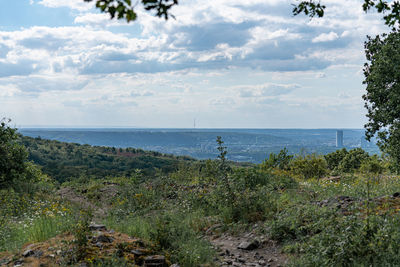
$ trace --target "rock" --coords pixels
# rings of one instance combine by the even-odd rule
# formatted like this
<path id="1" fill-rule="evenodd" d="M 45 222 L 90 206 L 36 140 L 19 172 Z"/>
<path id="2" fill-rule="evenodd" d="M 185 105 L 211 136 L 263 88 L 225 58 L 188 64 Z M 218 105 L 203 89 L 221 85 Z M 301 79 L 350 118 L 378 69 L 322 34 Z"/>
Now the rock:
<path id="1" fill-rule="evenodd" d="M 34 250 L 34 257 L 38 258 L 42 257 L 44 253 L 40 250 L 36 250 L 35 252 Z"/>
<path id="2" fill-rule="evenodd" d="M 59 255 L 63 252 L 61 250 L 57 250 L 56 253 L 58 255 Z"/>
<path id="3" fill-rule="evenodd" d="M 228 265 L 232 265 L 233 262 L 231 262 L 233 261 L 228 259 L 223 262 L 226 263 Z"/>
<path id="4" fill-rule="evenodd" d="M 20 259 L 14 262 L 14 267 L 17 266 L 22 266 L 24 261 L 22 260 L 24 259 Z"/>
<path id="5" fill-rule="evenodd" d="M 22 256 L 26 257 L 30 257 L 30 256 L 34 255 L 35 252 L 33 250 L 29 249 L 25 250 L 22 254 Z"/>
<path id="6" fill-rule="evenodd" d="M 0 266 L 8 266 L 8 264 L 9 264 L 13 261 L 11 259 L 5 258 L 6 259 L 1 259 L 0 262 Z"/>
<path id="7" fill-rule="evenodd" d="M 133 250 L 129 251 L 132 252 L 130 253 L 138 257 L 144 255 L 145 253 L 141 251 L 137 250 Z"/>
<path id="8" fill-rule="evenodd" d="M 259 259 L 258 264 L 262 266 L 266 266 L 267 264 L 265 260 L 260 260 Z"/>
<path id="9" fill-rule="evenodd" d="M 104 231 L 106 230 L 106 226 L 105 225 L 95 224 L 90 224 L 89 227 L 90 230 L 93 231 L 99 231 L 104 230 Z"/>
<path id="10" fill-rule="evenodd" d="M 94 246 L 101 248 L 103 247 L 103 244 L 100 242 L 96 242 L 96 244 Z"/>
<path id="11" fill-rule="evenodd" d="M 247 250 L 253 250 L 258 248 L 260 244 L 259 243 L 257 240 L 252 240 L 254 241 L 246 242 L 246 241 L 239 244 L 238 249 Z"/>
<path id="12" fill-rule="evenodd" d="M 180 265 L 178 264 L 173 264 L 169 267 L 180 267 Z"/>
<path id="13" fill-rule="evenodd" d="M 165 260 L 165 257 L 160 255 L 156 255 L 152 256 L 149 256 L 145 258 L 144 263 L 144 267 L 168 267 L 168 266 Z"/>
<path id="14" fill-rule="evenodd" d="M 100 235 L 100 236 L 93 238 L 92 243 L 99 243 L 97 242 L 104 243 L 111 243 L 115 240 L 112 237 L 104 235 Z"/>

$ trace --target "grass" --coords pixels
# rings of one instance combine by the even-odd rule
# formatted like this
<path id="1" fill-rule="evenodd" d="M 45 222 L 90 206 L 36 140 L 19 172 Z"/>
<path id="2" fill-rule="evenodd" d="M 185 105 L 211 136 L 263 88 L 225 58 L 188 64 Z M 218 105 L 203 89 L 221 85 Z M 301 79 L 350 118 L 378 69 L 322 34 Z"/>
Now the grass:
<path id="1" fill-rule="evenodd" d="M 110 201 L 113 205 L 104 221 L 108 228 L 142 239 L 156 252 L 166 255 L 172 263 L 178 263 L 182 266 L 212 265 L 216 253 L 204 237 L 206 230 L 218 223 L 223 230 L 240 231 L 256 223 L 265 227 L 261 231 L 280 243 L 285 253 L 292 257 L 291 266 L 392 266 L 400 264 L 400 200 L 390 197 L 396 192 L 400 192 L 400 180 L 399 176 L 362 174 L 356 172 L 342 175 L 341 179 L 333 181 L 326 179 L 305 179 L 296 174 L 292 175 L 289 170 L 263 169 L 256 166 L 245 168 L 232 168 L 222 179 L 217 164 L 209 164 L 207 168 L 185 168 L 168 176 L 160 175 L 147 179 L 143 176 L 138 179 L 120 177 L 107 180 L 84 179 L 80 182 L 68 183 L 79 192 L 87 192 L 93 202 L 100 202 L 97 194 L 111 182 L 118 192 Z M 76 221 L 75 211 L 66 212 L 62 203 L 50 199 L 42 201 L 11 195 L 7 198 L 15 202 L 0 200 L 0 204 L 7 208 L 0 230 L 0 250 L 14 250 L 27 242 L 42 241 L 72 228 Z M 124 266 L 122 262 L 117 258 L 100 264 L 107 266 Z M 340 199 L 345 196 L 350 197 L 351 203 L 344 208 Z"/>
<path id="2" fill-rule="evenodd" d="M 56 215 L 51 217 L 43 215 L 32 220 L 29 218 L 24 218 L 14 223 L 10 222 L 8 226 L 4 227 L 0 232 L 2 237 L 0 240 L 0 251 L 14 251 L 20 248 L 23 244 L 44 241 L 61 233 L 71 230 L 76 223 L 75 218 L 71 215 Z"/>
<path id="3" fill-rule="evenodd" d="M 213 260 L 215 253 L 211 247 L 209 242 L 201 238 L 197 229 L 201 228 L 204 223 L 203 217 L 199 214 L 192 214 L 182 213 L 178 211 L 170 211 L 164 212 L 160 211 L 160 213 L 155 213 L 150 216 L 138 216 L 126 217 L 122 219 L 112 216 L 108 218 L 104 221 L 109 227 L 116 230 L 144 240 L 153 245 L 155 249 L 170 255 L 171 262 L 179 263 L 182 266 L 198 266 L 201 264 L 211 264 Z"/>

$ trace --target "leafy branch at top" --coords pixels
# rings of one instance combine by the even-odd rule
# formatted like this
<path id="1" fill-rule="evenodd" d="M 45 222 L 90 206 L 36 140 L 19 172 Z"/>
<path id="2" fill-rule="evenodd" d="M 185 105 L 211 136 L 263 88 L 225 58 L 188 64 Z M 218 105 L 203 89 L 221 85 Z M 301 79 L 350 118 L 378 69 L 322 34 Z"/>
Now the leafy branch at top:
<path id="1" fill-rule="evenodd" d="M 400 1 L 375 0 L 364 0 L 362 7 L 365 12 L 370 12 L 368 11 L 374 10 L 380 13 L 384 14 L 385 24 L 394 29 L 399 26 L 400 18 Z M 325 13 L 326 6 L 322 5 L 320 1 L 309 0 L 307 1 L 302 1 L 298 4 L 294 5 L 293 12 L 294 15 L 298 15 L 303 13 L 307 16 L 312 18 L 316 16 L 319 17 L 323 17 Z"/>
<path id="2" fill-rule="evenodd" d="M 111 19 L 117 18 L 126 20 L 128 22 L 137 20 L 137 14 L 135 10 L 137 3 L 132 3 L 132 0 L 83 0 L 86 2 L 91 2 L 96 1 L 96 7 L 104 13 L 108 13 L 111 17 Z M 174 16 L 170 14 L 170 9 L 174 6 L 178 4 L 178 0 L 142 0 L 140 1 L 146 11 L 155 11 L 155 16 L 162 17 L 166 20 Z"/>

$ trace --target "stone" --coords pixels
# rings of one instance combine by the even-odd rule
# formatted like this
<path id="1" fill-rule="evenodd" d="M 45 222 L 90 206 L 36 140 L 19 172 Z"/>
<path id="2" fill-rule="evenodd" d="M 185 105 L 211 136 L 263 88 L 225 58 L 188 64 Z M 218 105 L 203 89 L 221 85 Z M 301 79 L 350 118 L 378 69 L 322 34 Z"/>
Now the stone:
<path id="1" fill-rule="evenodd" d="M 29 249 L 25 250 L 22 254 L 22 256 L 26 257 L 30 257 L 30 256 L 34 255 L 35 252 L 33 250 Z"/>
<path id="2" fill-rule="evenodd" d="M 173 264 L 169 267 L 180 267 L 180 265 L 178 264 Z"/>
<path id="3" fill-rule="evenodd" d="M 226 263 L 228 265 L 232 265 L 233 261 L 232 263 L 232 260 L 228 260 L 230 259 L 224 261 L 224 263 Z"/>
<path id="4" fill-rule="evenodd" d="M 104 231 L 106 230 L 106 226 L 105 225 L 95 224 L 90 224 L 89 227 L 90 230 L 93 231 L 100 231 L 104 230 Z"/>
<path id="5" fill-rule="evenodd" d="M 167 263 L 166 262 L 165 257 L 160 255 L 155 255 L 153 256 L 149 256 L 144 259 L 144 267 L 168 267 Z"/>
<path id="6" fill-rule="evenodd" d="M 144 255 L 145 253 L 141 251 L 137 250 L 131 250 L 131 254 L 132 254 L 138 257 Z"/>
<path id="7" fill-rule="evenodd" d="M 258 241 L 256 240 L 252 240 L 254 241 L 246 241 L 239 244 L 238 249 L 247 250 L 253 250 L 259 248 L 260 245 Z"/>
<path id="8" fill-rule="evenodd" d="M 24 259 L 20 259 L 14 262 L 14 266 L 22 266 L 24 261 L 22 260 Z"/>
<path id="9" fill-rule="evenodd" d="M 35 252 L 34 250 L 34 257 L 38 258 L 42 257 L 44 253 L 40 250 L 36 250 Z"/>
<path id="10" fill-rule="evenodd" d="M 111 243 L 115 240 L 112 237 L 104 235 L 100 235 L 100 236 L 93 238 L 92 243 L 99 243 L 97 242 L 106 243 Z"/>

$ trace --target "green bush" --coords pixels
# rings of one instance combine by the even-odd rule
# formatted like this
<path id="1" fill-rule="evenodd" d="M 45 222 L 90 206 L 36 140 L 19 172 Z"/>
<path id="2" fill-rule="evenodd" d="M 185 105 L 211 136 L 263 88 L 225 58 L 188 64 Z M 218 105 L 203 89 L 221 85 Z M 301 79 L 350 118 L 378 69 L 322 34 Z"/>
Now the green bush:
<path id="1" fill-rule="evenodd" d="M 10 127 L 8 124 L 10 120 L 6 121 L 7 120 L 3 119 L 0 124 L 0 189 L 10 187 L 15 185 L 16 183 L 29 181 L 36 178 L 30 170 L 27 165 L 26 160 L 28 155 L 24 147 L 18 144 L 17 141 L 18 137 L 16 129 Z"/>
<path id="2" fill-rule="evenodd" d="M 294 174 L 299 176 L 304 179 L 316 178 L 320 178 L 326 175 L 328 172 L 327 164 L 325 160 L 322 156 L 318 156 L 314 154 L 303 156 L 298 156 L 294 158 L 294 159 L 291 163 L 291 170 Z"/>
<path id="3" fill-rule="evenodd" d="M 288 155 L 288 150 L 285 148 L 278 153 L 280 154 L 270 153 L 268 159 L 264 160 L 261 166 L 263 169 L 278 168 L 282 170 L 286 170 L 288 169 L 293 158 L 293 155 Z"/>
<path id="4" fill-rule="evenodd" d="M 337 150 L 334 152 L 324 155 L 324 157 L 327 163 L 327 167 L 331 170 L 337 169 L 339 165 L 343 159 L 348 153 L 349 152 L 345 149 L 347 148 L 344 148 L 340 150 Z"/>
<path id="5" fill-rule="evenodd" d="M 361 167 L 361 163 L 369 158 L 369 156 L 367 152 L 360 148 L 357 148 L 350 150 L 342 160 L 338 166 L 338 170 L 342 172 L 348 173 L 353 172 Z"/>
<path id="6" fill-rule="evenodd" d="M 360 167 L 360 171 L 364 173 L 367 173 L 380 174 L 384 172 L 385 168 L 383 161 L 380 159 L 379 159 L 377 155 L 373 155 L 362 162 Z"/>
<path id="7" fill-rule="evenodd" d="M 382 216 L 370 215 L 367 220 L 360 218 L 360 213 L 348 216 L 341 216 L 331 217 L 329 225 L 321 230 L 321 232 L 311 237 L 299 247 L 302 252 L 302 256 L 296 261 L 295 266 L 398 266 L 400 259 L 400 220 L 399 215 L 393 216 Z"/>

